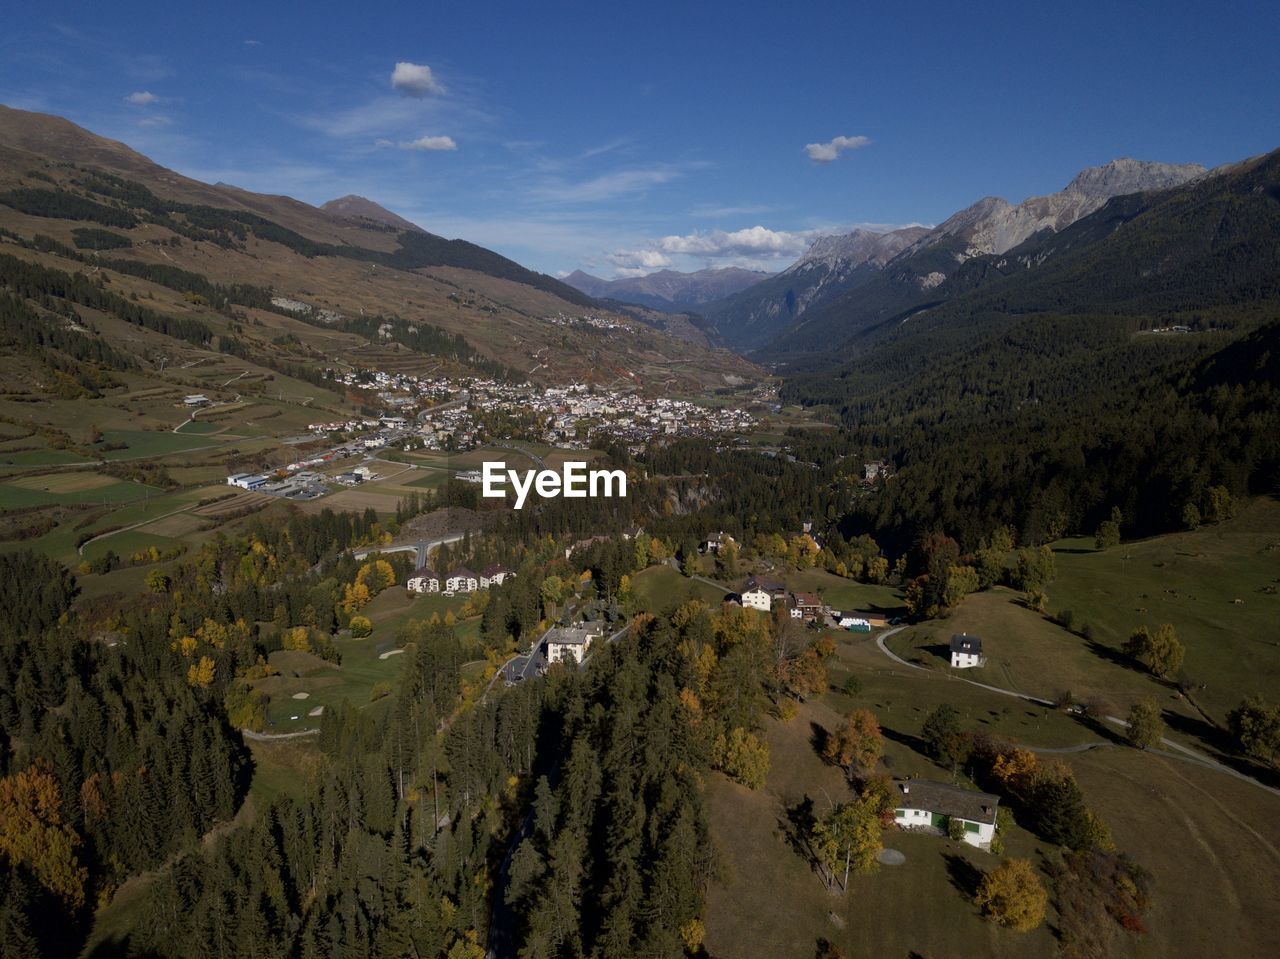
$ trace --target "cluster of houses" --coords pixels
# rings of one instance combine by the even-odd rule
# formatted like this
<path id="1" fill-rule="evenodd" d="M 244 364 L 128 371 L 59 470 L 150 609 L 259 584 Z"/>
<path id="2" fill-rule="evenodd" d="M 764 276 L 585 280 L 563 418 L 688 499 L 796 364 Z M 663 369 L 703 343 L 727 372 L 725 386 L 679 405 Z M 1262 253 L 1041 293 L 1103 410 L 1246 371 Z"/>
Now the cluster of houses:
<path id="1" fill-rule="evenodd" d="M 771 612 L 777 607 L 786 608 L 790 617 L 794 619 L 831 625 L 854 632 L 870 632 L 872 626 L 882 626 L 886 623 L 881 619 L 857 615 L 833 609 L 814 593 L 789 591 L 783 584 L 762 577 L 752 576 L 746 583 L 740 593 L 728 595 L 726 603 L 765 612 Z"/>
<path id="2" fill-rule="evenodd" d="M 414 571 L 407 580 L 406 587 L 409 591 L 419 593 L 442 593 L 447 596 L 459 593 L 468 593 L 486 589 L 496 585 L 501 585 L 516 574 L 501 564 L 491 564 L 478 574 L 466 567 L 458 567 L 443 576 L 424 566 Z"/>

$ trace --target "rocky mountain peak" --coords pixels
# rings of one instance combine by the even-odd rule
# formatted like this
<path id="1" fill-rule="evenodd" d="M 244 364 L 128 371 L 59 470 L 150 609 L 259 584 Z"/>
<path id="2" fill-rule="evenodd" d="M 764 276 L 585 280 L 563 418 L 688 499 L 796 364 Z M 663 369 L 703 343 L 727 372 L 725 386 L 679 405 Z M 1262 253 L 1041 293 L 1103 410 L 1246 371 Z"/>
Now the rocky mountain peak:
<path id="1" fill-rule="evenodd" d="M 1199 164 L 1172 164 L 1128 158 L 1120 158 L 1102 165 L 1084 169 L 1068 184 L 1064 191 L 1102 199 L 1151 190 L 1167 188 L 1180 185 L 1207 172 L 1206 168 Z"/>

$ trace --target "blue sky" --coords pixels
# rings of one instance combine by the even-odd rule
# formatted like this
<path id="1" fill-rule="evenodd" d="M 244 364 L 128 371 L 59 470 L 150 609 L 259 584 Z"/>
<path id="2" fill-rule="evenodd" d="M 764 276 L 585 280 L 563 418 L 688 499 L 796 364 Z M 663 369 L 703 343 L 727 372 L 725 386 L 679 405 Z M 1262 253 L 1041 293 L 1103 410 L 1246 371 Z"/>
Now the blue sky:
<path id="1" fill-rule="evenodd" d="M 986 194 L 1019 199 L 1060 189 L 1080 168 L 1121 156 L 1215 165 L 1280 147 L 1280 15 L 1273 4 L 969 4 L 765 3 L 708 1 L 697 4 L 524 3 L 282 4 L 12 4 L 0 30 L 0 103 L 59 114 L 130 145 L 186 175 L 319 202 L 349 193 L 364 194 L 436 233 L 481 243 L 547 273 L 583 268 L 604 276 L 654 269 L 741 265 L 777 270 L 795 259 L 811 236 L 864 224 L 935 223 Z"/>

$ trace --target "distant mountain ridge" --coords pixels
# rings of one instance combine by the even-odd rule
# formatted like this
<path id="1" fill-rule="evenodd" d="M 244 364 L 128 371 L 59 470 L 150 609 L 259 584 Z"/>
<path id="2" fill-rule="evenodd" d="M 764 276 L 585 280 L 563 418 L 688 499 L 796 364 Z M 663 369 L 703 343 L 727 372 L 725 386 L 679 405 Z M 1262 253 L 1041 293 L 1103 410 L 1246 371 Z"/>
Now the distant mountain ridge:
<path id="1" fill-rule="evenodd" d="M 565 283 L 590 296 L 639 305 L 666 312 L 696 312 L 703 304 L 722 299 L 770 277 L 769 273 L 732 267 L 684 273 L 667 269 L 643 276 L 607 280 L 577 270 L 562 279 Z"/>
<path id="2" fill-rule="evenodd" d="M 1113 197 L 1176 187 L 1204 176 L 1209 171 L 1199 164 L 1171 164 L 1122 158 L 1078 173 L 1063 190 L 1014 204 L 998 197 L 986 197 L 957 212 L 935 228 L 922 232 L 887 262 L 864 261 L 864 269 L 853 279 L 837 286 L 813 292 L 789 325 L 774 325 L 770 339 L 761 344 L 759 332 L 744 340 L 734 338 L 735 324 L 742 324 L 741 303 L 720 305 L 708 311 L 722 337 L 737 348 L 766 346 L 770 352 L 822 352 L 869 327 L 947 298 L 947 290 L 940 288 L 962 265 L 976 257 L 1004 254 L 1039 237 L 1053 236 L 1100 209 Z M 739 300 L 752 296 L 748 290 Z"/>

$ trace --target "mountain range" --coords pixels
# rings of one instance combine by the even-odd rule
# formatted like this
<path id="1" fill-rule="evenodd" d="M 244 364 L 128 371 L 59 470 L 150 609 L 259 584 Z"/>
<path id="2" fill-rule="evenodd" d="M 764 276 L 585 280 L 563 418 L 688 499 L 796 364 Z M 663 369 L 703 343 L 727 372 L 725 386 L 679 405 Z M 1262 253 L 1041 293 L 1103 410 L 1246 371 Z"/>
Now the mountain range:
<path id="1" fill-rule="evenodd" d="M 780 274 L 702 308 L 706 320 L 724 342 L 741 351 L 763 348 L 770 354 L 825 350 L 864 326 L 937 299 L 934 290 L 963 263 L 978 255 L 1004 253 L 1036 236 L 1055 233 L 1100 208 L 1110 197 L 1176 186 L 1206 174 L 1205 167 L 1122 159 L 1082 171 L 1061 191 L 1012 204 L 1000 197 L 987 197 L 958 212 L 934 228 L 910 227 L 882 234 L 860 229 L 846 235 L 818 237 L 801 259 Z"/>
<path id="2" fill-rule="evenodd" d="M 563 278 L 565 283 L 593 297 L 638 305 L 665 312 L 698 312 L 704 304 L 719 300 L 766 280 L 772 274 L 732 267 L 686 273 L 664 270 L 641 276 L 606 280 L 578 270 Z"/>

